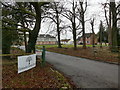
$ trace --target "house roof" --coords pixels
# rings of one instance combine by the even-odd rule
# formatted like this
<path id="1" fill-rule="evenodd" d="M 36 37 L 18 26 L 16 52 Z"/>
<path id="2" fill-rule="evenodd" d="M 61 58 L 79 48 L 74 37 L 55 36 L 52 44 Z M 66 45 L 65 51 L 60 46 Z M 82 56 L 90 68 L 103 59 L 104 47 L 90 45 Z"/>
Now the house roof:
<path id="1" fill-rule="evenodd" d="M 61 41 L 66 42 L 67 42 L 71 39 L 61 39 Z"/>
<path id="2" fill-rule="evenodd" d="M 85 37 L 89 38 L 92 34 L 93 33 L 85 33 Z M 76 39 L 78 40 L 84 36 L 81 36 Z"/>
<path id="3" fill-rule="evenodd" d="M 55 38 L 55 37 L 48 34 L 41 34 L 37 37 L 40 38 Z"/>
<path id="4" fill-rule="evenodd" d="M 85 37 L 89 38 L 92 34 L 93 33 L 85 33 Z"/>

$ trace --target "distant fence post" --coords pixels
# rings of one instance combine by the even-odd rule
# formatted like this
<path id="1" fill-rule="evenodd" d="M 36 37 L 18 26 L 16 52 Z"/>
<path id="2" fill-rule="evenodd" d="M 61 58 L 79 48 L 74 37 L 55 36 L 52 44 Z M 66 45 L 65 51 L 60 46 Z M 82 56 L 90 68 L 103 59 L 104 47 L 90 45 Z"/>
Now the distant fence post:
<path id="1" fill-rule="evenodd" d="M 45 66 L 45 53 L 46 49 L 45 51 L 45 46 L 43 46 L 42 51 L 42 66 Z"/>

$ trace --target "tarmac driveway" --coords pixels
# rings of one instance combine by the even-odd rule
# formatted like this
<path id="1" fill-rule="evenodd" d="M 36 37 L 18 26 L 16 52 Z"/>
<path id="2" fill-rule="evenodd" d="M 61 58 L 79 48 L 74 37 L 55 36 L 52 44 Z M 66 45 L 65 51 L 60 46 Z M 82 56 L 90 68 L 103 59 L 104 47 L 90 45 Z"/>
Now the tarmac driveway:
<path id="1" fill-rule="evenodd" d="M 67 55 L 60 54 L 51 52 L 46 52 L 46 61 L 53 65 L 55 68 L 62 72 L 68 77 L 70 77 L 73 82 L 80 88 L 118 88 L 118 65 L 106 63 L 92 60 L 81 58 L 71 56 Z"/>

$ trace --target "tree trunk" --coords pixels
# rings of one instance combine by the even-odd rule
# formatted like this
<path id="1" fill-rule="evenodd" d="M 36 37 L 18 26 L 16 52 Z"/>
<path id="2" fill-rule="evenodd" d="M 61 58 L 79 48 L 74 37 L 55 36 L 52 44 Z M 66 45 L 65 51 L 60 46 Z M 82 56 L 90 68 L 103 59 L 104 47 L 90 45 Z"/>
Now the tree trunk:
<path id="1" fill-rule="evenodd" d="M 31 52 L 35 53 L 35 46 L 38 34 L 40 29 L 41 19 L 41 8 L 38 2 L 33 2 L 32 4 L 35 9 L 36 15 L 36 21 L 35 26 L 33 30 L 29 32 L 29 39 L 27 47 L 27 53 L 33 53 Z"/>
<path id="2" fill-rule="evenodd" d="M 102 38 L 103 34 L 102 36 L 102 30 L 100 30 L 100 48 L 102 48 Z"/>
<path id="3" fill-rule="evenodd" d="M 91 22 L 92 30 L 93 37 L 92 38 L 92 46 L 95 47 L 95 39 L 94 26 L 94 18 Z"/>
<path id="4" fill-rule="evenodd" d="M 26 36 L 26 32 L 24 30 L 23 35 L 24 33 L 24 38 L 25 48 L 25 52 L 27 52 L 27 41 Z"/>
<path id="5" fill-rule="evenodd" d="M 117 20 L 116 7 L 115 2 L 111 2 L 111 6 L 112 18 L 112 51 L 117 51 L 118 50 L 118 46 L 117 48 L 118 45 L 117 38 L 118 29 L 117 28 Z"/>
<path id="6" fill-rule="evenodd" d="M 75 12 L 74 1 L 73 2 L 73 20 L 72 24 L 73 30 L 73 34 L 74 46 L 74 50 L 78 49 L 77 48 L 76 37 L 76 30 L 75 17 Z"/>
<path id="7" fill-rule="evenodd" d="M 24 37 L 23 35 L 24 39 L 25 49 L 25 52 L 27 52 L 27 44 L 26 35 L 26 31 L 25 30 L 23 32 Z M 21 22 L 22 20 L 23 29 L 26 29 L 25 28 L 24 17 L 23 13 L 21 11 L 21 15 L 22 19 Z M 20 6 L 22 9 L 21 5 Z"/>
<path id="8" fill-rule="evenodd" d="M 57 6 L 56 9 L 56 15 L 57 23 L 57 27 L 58 39 L 58 48 L 62 48 L 60 39 L 60 35 L 59 24 L 59 17 L 57 9 Z"/>
<path id="9" fill-rule="evenodd" d="M 77 48 L 76 39 L 76 32 L 75 23 L 73 23 L 73 34 L 74 46 L 74 50 L 78 49 Z"/>
<path id="10" fill-rule="evenodd" d="M 62 48 L 60 38 L 60 33 L 58 24 L 57 23 L 57 27 L 58 39 L 58 48 Z"/>
<path id="11" fill-rule="evenodd" d="M 81 3 L 81 12 L 82 24 L 83 37 L 83 48 L 86 49 L 86 42 L 85 29 L 85 25 L 84 14 L 83 3 Z"/>
<path id="12" fill-rule="evenodd" d="M 108 35 L 109 48 L 111 48 L 112 42 L 112 38 L 111 33 L 112 35 L 111 24 L 111 3 L 110 1 L 109 12 L 109 23 L 108 30 L 109 28 Z"/>
<path id="13" fill-rule="evenodd" d="M 93 34 L 92 42 L 92 46 L 95 47 L 95 33 L 93 31 L 92 35 Z"/>
<path id="14" fill-rule="evenodd" d="M 85 26 L 84 17 L 84 13 L 82 19 L 82 24 L 83 36 L 83 48 L 86 49 L 86 43 L 85 30 Z"/>
<path id="15" fill-rule="evenodd" d="M 25 48 L 25 52 L 27 52 L 27 44 L 26 35 L 26 31 L 23 31 L 23 36 L 24 34 L 23 38 L 24 36 L 24 40 Z M 22 23 L 24 27 L 23 29 L 25 29 L 25 25 L 23 20 L 22 18 Z M 23 16 L 22 12 L 21 15 L 22 16 Z"/>

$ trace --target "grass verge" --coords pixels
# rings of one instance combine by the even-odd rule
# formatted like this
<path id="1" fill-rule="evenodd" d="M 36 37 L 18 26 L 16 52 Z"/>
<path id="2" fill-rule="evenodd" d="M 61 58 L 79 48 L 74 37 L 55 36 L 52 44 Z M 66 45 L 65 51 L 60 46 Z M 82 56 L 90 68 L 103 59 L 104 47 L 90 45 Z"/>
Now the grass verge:
<path id="1" fill-rule="evenodd" d="M 98 47 L 96 47 L 93 49 L 92 47 L 88 47 L 85 49 L 84 49 L 81 47 L 80 47 L 76 50 L 75 50 L 72 48 L 57 48 L 53 47 L 55 48 L 47 48 L 48 51 L 54 52 L 67 55 L 75 56 L 79 57 L 86 58 L 93 60 L 95 60 L 105 62 L 117 64 L 119 64 L 120 62 L 118 56 L 119 58 L 119 54 L 117 53 L 113 53 L 109 51 L 108 47 L 103 47 L 102 49 Z"/>
<path id="2" fill-rule="evenodd" d="M 3 88 L 71 88 L 74 86 L 72 85 L 68 81 L 62 74 L 57 71 L 51 68 L 53 67 L 49 64 L 47 62 L 45 67 L 41 67 L 41 61 L 39 60 L 37 61 L 37 65 L 36 67 L 22 73 L 18 74 L 17 71 L 17 65 L 16 60 L 11 61 L 9 60 L 3 60 L 3 67 L 2 76 L 3 74 L 2 80 Z"/>

